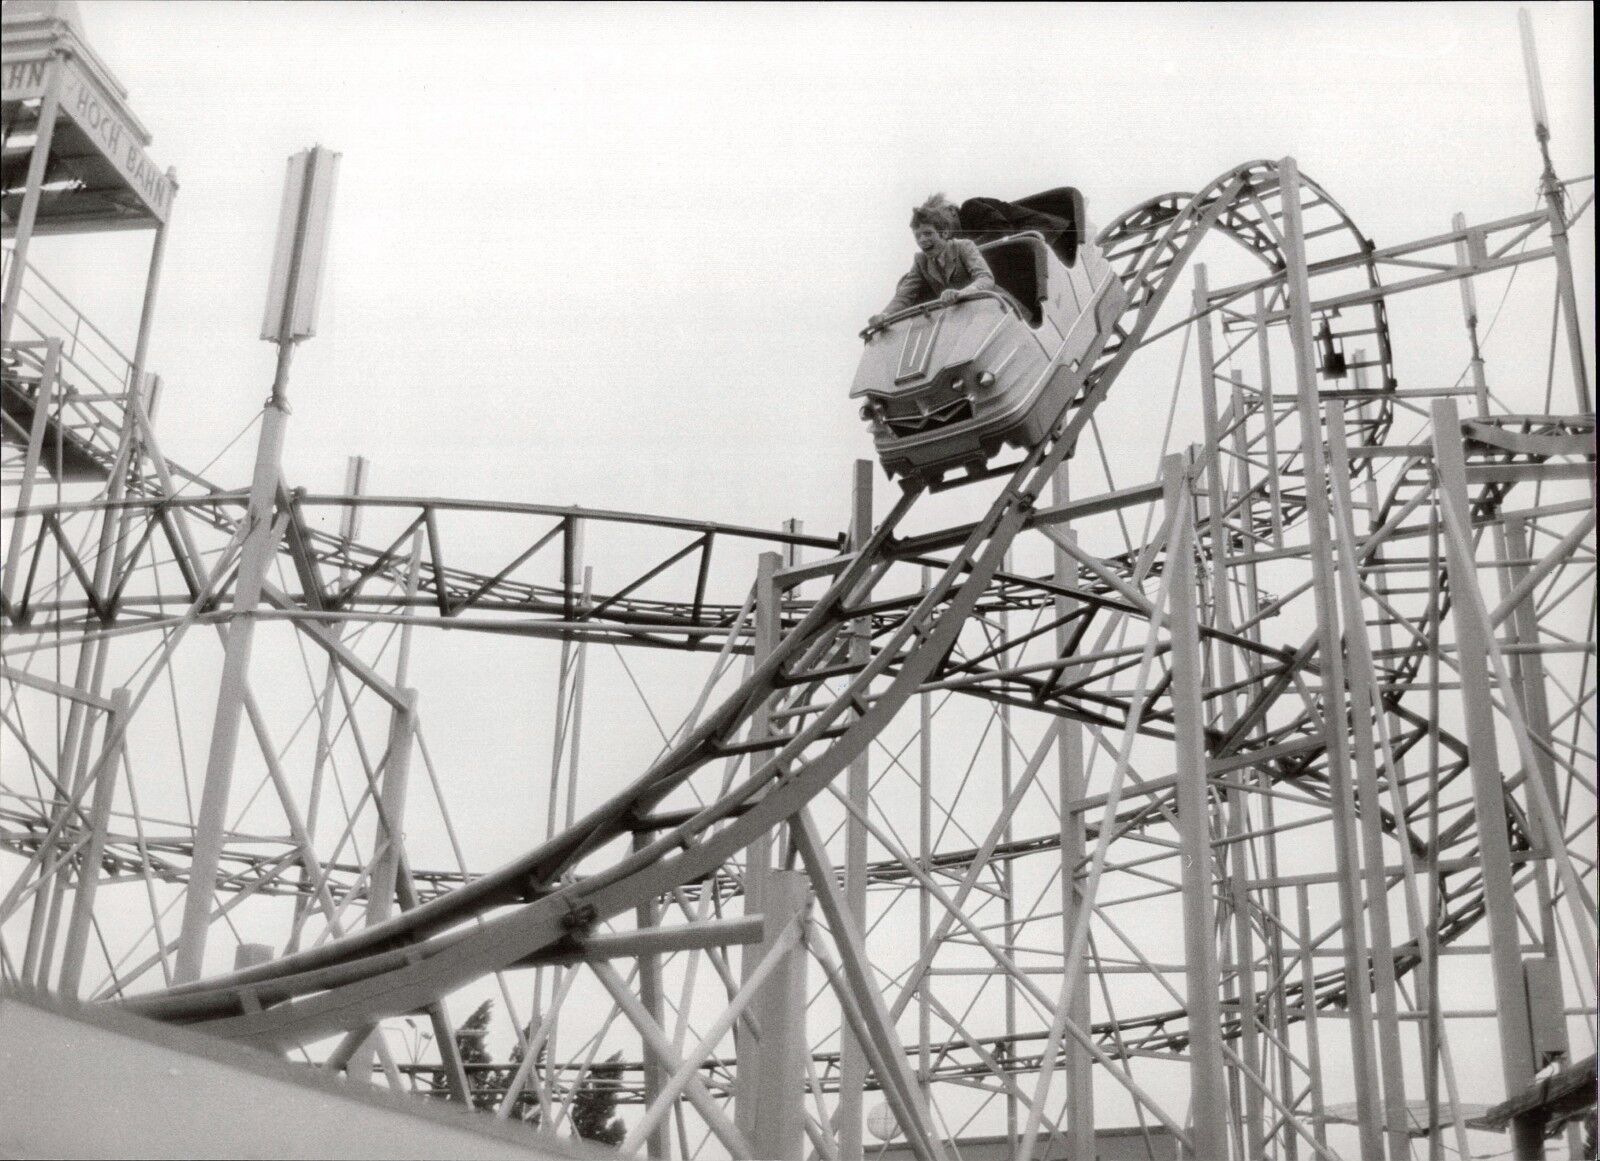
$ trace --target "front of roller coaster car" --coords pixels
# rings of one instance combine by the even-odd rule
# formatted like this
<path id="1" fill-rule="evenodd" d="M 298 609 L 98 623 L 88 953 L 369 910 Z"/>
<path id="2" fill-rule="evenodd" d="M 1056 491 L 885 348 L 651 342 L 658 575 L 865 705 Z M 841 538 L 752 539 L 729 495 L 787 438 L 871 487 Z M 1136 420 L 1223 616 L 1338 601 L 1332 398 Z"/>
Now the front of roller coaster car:
<path id="1" fill-rule="evenodd" d="M 1078 246 L 1070 266 L 1035 232 L 1009 236 L 980 247 L 995 277 L 997 291 L 964 292 L 955 302 L 928 301 L 888 316 L 862 333 L 865 346 L 850 393 L 872 431 L 878 456 L 887 474 L 934 485 L 953 469 L 977 476 L 1005 444 L 1028 449 L 1040 442 L 1067 403 L 1075 372 L 1094 347 L 1097 335 L 1117 319 L 1126 301 L 1121 283 L 1092 241 Z"/>

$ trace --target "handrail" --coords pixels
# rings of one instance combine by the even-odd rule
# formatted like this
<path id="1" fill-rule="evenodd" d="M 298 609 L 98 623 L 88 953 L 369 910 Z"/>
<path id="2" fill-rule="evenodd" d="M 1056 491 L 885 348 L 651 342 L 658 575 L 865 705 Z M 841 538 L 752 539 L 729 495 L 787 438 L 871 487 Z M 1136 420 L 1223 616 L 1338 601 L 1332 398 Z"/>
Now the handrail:
<path id="1" fill-rule="evenodd" d="M 24 268 L 27 273 L 42 283 L 73 311 L 81 322 L 85 324 L 125 363 L 131 367 L 133 360 L 85 314 L 77 308 L 70 298 L 52 282 L 32 263 L 24 260 Z M 15 260 L 14 247 L 5 247 L 4 252 L 7 260 Z"/>
<path id="2" fill-rule="evenodd" d="M 85 379 L 104 390 L 110 390 L 100 374 L 80 360 L 79 355 L 83 354 L 91 357 L 104 368 L 104 376 L 119 380 L 117 390 L 126 390 L 129 368 L 119 372 L 85 344 L 78 344 L 75 336 L 70 348 L 64 340 L 61 356 L 63 361 L 81 373 Z M 49 337 L 45 328 L 40 326 L 30 315 L 22 311 L 19 304 L 17 318 L 34 333 L 44 338 Z M 49 310 L 48 305 L 24 288 L 25 297 L 36 303 L 44 314 L 59 327 L 65 329 L 66 324 Z"/>
<path id="3" fill-rule="evenodd" d="M 1021 317 L 1014 299 L 998 290 L 958 290 L 958 297 L 949 301 L 938 299 L 916 304 L 886 316 L 875 325 L 870 324 L 857 335 L 865 341 L 873 334 L 908 318 L 957 305 L 963 302 L 989 298 L 999 301 L 1003 308 Z"/>
<path id="4" fill-rule="evenodd" d="M 936 299 L 928 303 L 919 303 L 887 316 L 876 326 L 870 325 L 857 336 L 865 340 L 873 331 L 885 329 L 896 322 L 919 313 L 925 313 L 929 307 L 951 305 Z M 1018 240 L 1033 240 L 1048 251 L 1049 244 L 1038 230 L 1024 230 L 979 244 L 980 251 Z M 968 292 L 963 290 L 955 301 L 986 296 L 997 297 L 1022 318 L 1014 298 L 1001 293 L 981 290 Z"/>

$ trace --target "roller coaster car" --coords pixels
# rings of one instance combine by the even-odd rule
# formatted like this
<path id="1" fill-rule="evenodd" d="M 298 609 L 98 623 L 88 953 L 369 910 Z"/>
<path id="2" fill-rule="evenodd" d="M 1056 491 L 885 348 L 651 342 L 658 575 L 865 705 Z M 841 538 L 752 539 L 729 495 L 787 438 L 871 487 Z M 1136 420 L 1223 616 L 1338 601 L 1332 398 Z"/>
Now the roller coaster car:
<path id="1" fill-rule="evenodd" d="M 1097 336 L 1117 320 L 1125 304 L 1124 286 L 1096 247 L 1086 224 L 1051 244 L 1037 231 L 1018 232 L 979 245 L 995 277 L 998 290 L 966 293 L 954 303 L 926 302 L 895 313 L 863 332 L 864 350 L 850 393 L 872 430 L 878 456 L 887 474 L 927 485 L 939 484 L 948 470 L 963 469 L 969 478 L 978 476 L 1005 443 L 1028 449 L 1040 442 L 1068 402 L 1075 371 L 1094 348 Z"/>

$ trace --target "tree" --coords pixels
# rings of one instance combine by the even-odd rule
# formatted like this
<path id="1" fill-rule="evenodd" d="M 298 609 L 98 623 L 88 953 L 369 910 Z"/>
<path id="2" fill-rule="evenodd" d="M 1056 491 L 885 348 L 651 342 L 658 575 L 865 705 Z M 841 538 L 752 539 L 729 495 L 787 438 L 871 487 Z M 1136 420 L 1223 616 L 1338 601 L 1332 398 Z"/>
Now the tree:
<path id="1" fill-rule="evenodd" d="M 494 1003 L 493 998 L 484 1001 L 455 1032 L 455 1041 L 463 1064 L 467 1069 L 467 1075 L 473 1106 L 479 1109 L 493 1109 L 499 1101 L 497 1091 L 501 1086 L 496 1070 L 474 1069 L 470 1066 L 490 1063 L 491 1059 L 485 1044 L 488 1026 Z"/>
<path id="2" fill-rule="evenodd" d="M 493 1063 L 485 1042 L 495 1001 L 486 999 L 455 1031 L 455 1040 L 463 1063 L 467 1068 L 473 1106 L 481 1110 L 495 1110 L 515 1076 L 523 1058 L 522 1041 L 515 1046 L 507 1066 L 473 1068 Z M 621 1144 L 627 1134 L 624 1122 L 615 1115 L 623 1070 L 619 1052 L 591 1068 L 573 1097 L 572 1126 L 576 1136 L 614 1147 Z M 541 1122 L 541 1112 L 536 1093 L 525 1090 L 518 1094 L 511 1113 L 516 1119 L 535 1126 Z M 539 1047 L 540 1065 L 546 1049 Z"/>
<path id="3" fill-rule="evenodd" d="M 614 1147 L 620 1145 L 626 1136 L 626 1126 L 615 1114 L 623 1069 L 618 1052 L 591 1068 L 576 1094 L 573 1105 L 572 1120 L 574 1130 L 579 1137 Z"/>
<path id="4" fill-rule="evenodd" d="M 513 1118 L 534 1126 L 540 1125 L 542 1112 L 537 1094 L 525 1084 L 518 1093 L 511 1112 Z M 524 1044 L 532 1040 L 534 1030 L 531 1022 L 524 1030 L 523 1037 L 514 1045 L 509 1063 L 510 1067 L 501 1074 L 500 1087 L 502 1091 L 514 1080 L 525 1057 Z M 545 1060 L 547 1045 L 541 1044 L 538 1050 L 534 1068 L 529 1079 L 542 1070 Z"/>
<path id="5" fill-rule="evenodd" d="M 492 1064 L 492 1057 L 485 1043 L 494 1003 L 490 998 L 484 1001 L 456 1030 L 454 1036 L 463 1064 L 466 1068 L 473 1106 L 479 1110 L 492 1111 L 498 1108 L 507 1088 L 514 1080 L 524 1056 L 523 1044 L 532 1034 L 532 1028 L 525 1029 L 524 1036 L 514 1047 L 508 1065 L 494 1068 L 472 1067 Z M 536 1127 L 541 1121 L 541 1112 L 537 1095 L 525 1087 L 518 1095 L 512 1109 L 512 1117 Z M 540 1046 L 538 1064 L 542 1065 L 546 1048 Z"/>

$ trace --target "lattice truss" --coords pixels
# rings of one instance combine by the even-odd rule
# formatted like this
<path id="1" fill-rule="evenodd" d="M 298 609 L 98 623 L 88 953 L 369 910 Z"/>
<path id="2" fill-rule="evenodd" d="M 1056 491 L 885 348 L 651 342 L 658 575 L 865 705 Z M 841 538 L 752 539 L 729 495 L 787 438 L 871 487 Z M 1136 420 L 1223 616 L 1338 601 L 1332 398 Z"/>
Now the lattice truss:
<path id="1" fill-rule="evenodd" d="M 1595 1051 L 1594 415 L 1559 312 L 1569 222 L 1585 220 L 1587 186 L 1560 187 L 1534 210 L 1381 249 L 1289 161 L 1240 165 L 1198 193 L 1156 197 L 1116 219 L 1100 239 L 1128 294 L 1047 441 L 991 479 L 941 493 L 874 494 L 871 464 L 855 475 L 850 526 L 838 537 L 603 511 L 409 497 L 306 493 L 277 478 L 229 489 L 165 460 L 146 378 L 45 280 L 31 276 L 4 359 L 4 644 L 0 651 L 0 960 L 5 976 L 563 1129 L 578 1095 L 606 1085 L 621 1101 L 629 1152 L 747 1157 L 792 1131 L 822 1158 L 861 1156 L 865 1105 L 887 1105 L 897 1148 L 936 1158 L 983 1134 L 1013 1134 L 1013 1155 L 1092 1148 L 1096 1127 L 1134 1127 L 1157 1157 L 1177 1138 L 1202 1157 L 1407 1156 L 1416 1124 L 1465 1150 L 1470 1105 L 1519 1091 L 1545 1063 Z M 1477 303 L 1558 296 L 1553 345 L 1496 326 Z M 1455 382 L 1407 372 L 1407 341 L 1460 348 Z M 496 1001 L 485 1047 L 454 1032 L 484 999 Z M 537 746 L 501 744 L 495 726 L 538 719 Z M 520 693 L 535 669 L 558 688 L 553 713 Z M 492 707 L 457 691 L 496 672 Z M 1413 336 L 1388 318 L 1424 301 Z"/>

